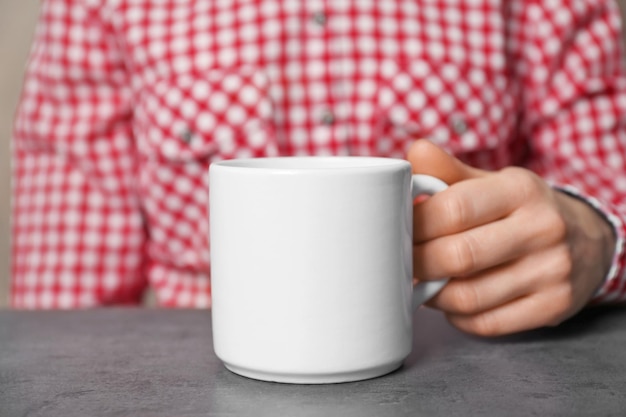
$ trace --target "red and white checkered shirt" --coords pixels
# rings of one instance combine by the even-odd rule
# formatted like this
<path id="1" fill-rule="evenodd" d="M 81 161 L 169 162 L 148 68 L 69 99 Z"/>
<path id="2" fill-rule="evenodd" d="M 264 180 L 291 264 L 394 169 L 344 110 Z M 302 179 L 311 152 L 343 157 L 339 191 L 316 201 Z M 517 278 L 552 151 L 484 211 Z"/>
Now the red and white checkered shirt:
<path id="1" fill-rule="evenodd" d="M 13 305 L 23 308 L 67 308 L 138 302 L 146 285 L 152 285 L 162 306 L 210 306 L 207 179 L 210 162 L 226 158 L 273 155 L 377 155 L 401 158 L 415 137 L 426 137 L 470 164 L 491 170 L 514 164 L 532 169 L 554 184 L 586 198 L 611 220 L 619 239 L 613 267 L 597 297 L 600 301 L 626 300 L 624 237 L 626 233 L 626 73 L 622 64 L 621 23 L 616 3 L 603 0 L 305 0 L 45 0 L 43 6 L 15 124 L 13 224 Z"/>

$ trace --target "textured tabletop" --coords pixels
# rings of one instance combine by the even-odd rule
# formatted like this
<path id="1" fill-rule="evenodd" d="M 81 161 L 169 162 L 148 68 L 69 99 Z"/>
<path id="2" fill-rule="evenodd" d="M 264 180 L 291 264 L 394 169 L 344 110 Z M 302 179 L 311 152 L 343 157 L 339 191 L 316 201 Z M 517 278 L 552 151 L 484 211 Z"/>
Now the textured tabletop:
<path id="1" fill-rule="evenodd" d="M 402 369 L 386 376 L 362 382 L 318 386 L 286 385 L 249 380 L 226 371 L 212 351 L 210 312 L 136 309 L 110 309 L 68 312 L 24 312 L 0 311 L 0 417 L 45 416 L 49 417 L 122 416 L 178 417 L 193 416 L 341 416 L 626 416 L 626 307 L 590 310 L 555 329 L 547 329 L 500 339 L 486 340 L 467 336 L 450 327 L 439 313 L 422 309 L 415 314 L 415 348 Z"/>

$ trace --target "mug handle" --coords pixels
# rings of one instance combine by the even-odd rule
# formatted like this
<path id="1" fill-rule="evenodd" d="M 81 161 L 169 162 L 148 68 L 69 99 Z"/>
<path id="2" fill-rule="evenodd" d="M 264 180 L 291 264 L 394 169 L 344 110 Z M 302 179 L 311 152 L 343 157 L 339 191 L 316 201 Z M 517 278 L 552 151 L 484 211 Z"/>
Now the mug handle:
<path id="1" fill-rule="evenodd" d="M 417 196 L 426 194 L 431 195 L 444 190 L 449 187 L 446 183 L 439 179 L 432 176 L 420 174 L 416 174 L 412 176 L 412 200 L 414 200 Z M 448 281 L 448 278 L 444 278 L 436 281 L 427 281 L 421 282 L 414 286 L 413 293 L 413 299 L 412 304 L 414 310 L 434 296 L 445 286 Z"/>

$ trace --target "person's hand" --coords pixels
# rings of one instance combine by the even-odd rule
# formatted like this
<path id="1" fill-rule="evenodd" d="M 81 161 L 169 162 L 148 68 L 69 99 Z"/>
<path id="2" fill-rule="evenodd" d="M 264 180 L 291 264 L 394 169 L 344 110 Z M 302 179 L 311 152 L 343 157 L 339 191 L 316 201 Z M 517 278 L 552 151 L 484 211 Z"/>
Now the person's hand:
<path id="1" fill-rule="evenodd" d="M 586 203 L 552 188 L 531 171 L 514 167 L 495 172 L 484 171 L 467 166 L 426 140 L 419 140 L 413 144 L 408 153 L 408 159 L 415 173 L 434 175 L 449 184 L 449 188 L 416 205 L 414 209 L 414 274 L 420 281 L 453 277 L 444 289 L 426 305 L 443 311 L 454 326 L 469 333 L 485 336 L 496 336 L 546 326 L 554 326 L 575 314 L 586 305 L 607 274 L 611 264 L 615 243 L 612 229 L 602 216 Z"/>

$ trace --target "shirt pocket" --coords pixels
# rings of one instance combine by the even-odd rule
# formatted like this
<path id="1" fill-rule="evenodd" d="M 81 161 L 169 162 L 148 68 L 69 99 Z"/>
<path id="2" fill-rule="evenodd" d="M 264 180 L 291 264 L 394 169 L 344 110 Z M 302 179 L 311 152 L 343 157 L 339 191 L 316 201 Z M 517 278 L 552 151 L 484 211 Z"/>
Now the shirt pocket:
<path id="1" fill-rule="evenodd" d="M 497 148 L 511 140 L 514 134 L 517 118 L 515 106 L 515 95 L 506 72 L 477 67 L 463 66 L 457 63 L 435 62 L 418 60 L 402 66 L 388 65 L 378 105 L 383 113 L 379 136 L 380 146 L 405 151 L 412 141 L 419 138 L 429 139 L 456 155 Z"/>
<path id="2" fill-rule="evenodd" d="M 269 94 L 269 79 L 263 72 L 254 68 L 237 68 L 233 69 L 215 69 L 204 72 L 193 72 L 173 75 L 159 79 L 143 88 L 138 94 L 134 128 L 139 154 L 143 157 L 171 161 L 212 160 L 245 157 L 271 156 L 278 153 L 274 134 L 273 107 Z"/>

